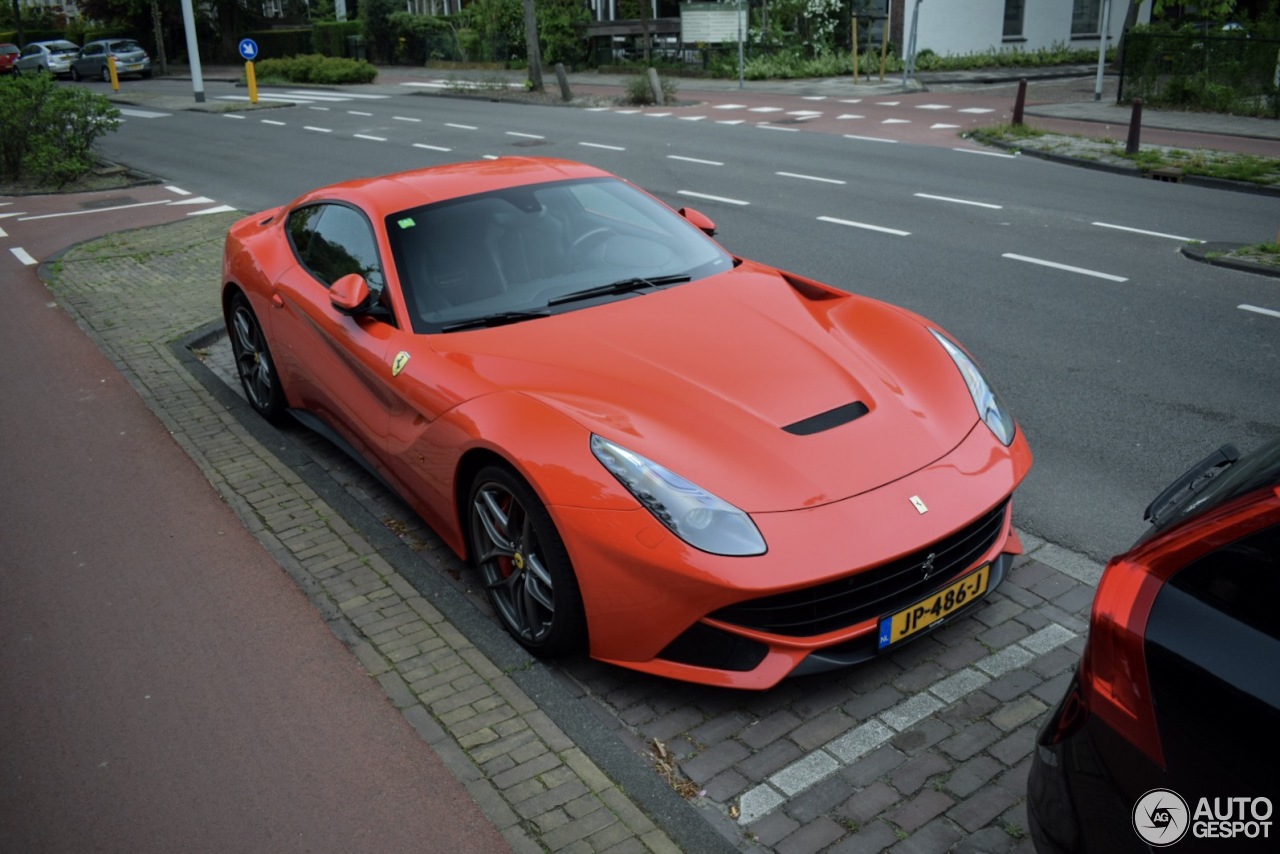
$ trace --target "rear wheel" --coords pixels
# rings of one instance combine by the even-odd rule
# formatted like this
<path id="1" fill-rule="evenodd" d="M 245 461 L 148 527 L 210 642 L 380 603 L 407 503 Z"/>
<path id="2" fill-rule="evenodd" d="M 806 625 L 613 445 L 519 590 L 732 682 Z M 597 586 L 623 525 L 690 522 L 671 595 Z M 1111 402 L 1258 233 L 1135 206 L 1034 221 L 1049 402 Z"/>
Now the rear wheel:
<path id="1" fill-rule="evenodd" d="M 286 412 L 286 400 L 262 328 L 245 295 L 238 292 L 231 300 L 228 322 L 228 330 L 238 375 L 249 403 L 261 416 L 274 423 L 280 421 Z"/>
<path id="2" fill-rule="evenodd" d="M 505 628 L 524 647 L 538 657 L 553 657 L 579 651 L 585 646 L 587 631 L 581 595 L 568 555 L 551 517 L 531 487 L 510 469 L 500 466 L 489 466 L 478 472 L 469 494 L 469 535 L 471 556 L 481 576 L 490 601 Z"/>

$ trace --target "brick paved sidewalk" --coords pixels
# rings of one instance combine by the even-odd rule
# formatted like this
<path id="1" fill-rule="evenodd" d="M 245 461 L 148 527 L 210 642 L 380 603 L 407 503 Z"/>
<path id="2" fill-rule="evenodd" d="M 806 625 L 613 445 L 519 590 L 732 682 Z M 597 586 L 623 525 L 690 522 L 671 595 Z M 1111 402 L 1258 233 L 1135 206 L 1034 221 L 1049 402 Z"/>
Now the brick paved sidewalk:
<path id="1" fill-rule="evenodd" d="M 552 667 L 530 658 L 499 630 L 466 570 L 398 499 L 321 439 L 299 428 L 276 430 L 255 417 L 237 394 L 218 320 L 217 287 L 222 237 L 233 215 L 217 215 L 112 236 L 73 249 L 41 270 L 57 297 L 120 368 L 249 528 L 262 540 L 426 741 L 432 744 L 517 851 L 616 851 L 1031 851 L 1022 799 L 1036 727 L 1060 694 L 1080 651 L 1099 566 L 1023 535 L 1030 554 L 1019 559 L 1002 587 L 974 614 L 869 665 L 834 674 L 789 680 L 770 692 L 752 694 L 664 681 L 585 660 Z"/>

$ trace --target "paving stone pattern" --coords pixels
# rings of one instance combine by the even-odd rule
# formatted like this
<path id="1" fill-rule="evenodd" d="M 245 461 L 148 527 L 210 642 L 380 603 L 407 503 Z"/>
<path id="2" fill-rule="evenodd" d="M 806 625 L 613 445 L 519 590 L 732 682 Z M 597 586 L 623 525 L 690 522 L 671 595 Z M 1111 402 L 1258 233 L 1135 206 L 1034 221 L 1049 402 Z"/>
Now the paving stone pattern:
<path id="1" fill-rule="evenodd" d="M 266 443 L 253 438 L 260 426 L 241 421 L 246 408 L 220 405 L 169 346 L 218 318 L 216 287 L 222 237 L 233 217 L 211 216 L 163 227 L 114 235 L 72 250 L 44 271 L 56 295 L 115 361 L 221 493 L 309 596 L 424 739 L 436 748 L 517 851 L 672 851 L 702 847 L 672 831 L 663 804 L 619 786 L 617 768 L 578 745 L 547 709 L 549 697 L 532 698 L 458 627 L 469 623 L 451 602 L 492 617 L 469 572 L 401 501 L 321 438 L 300 429 L 277 431 Z M 786 852 L 939 851 L 1030 852 L 1023 794 L 1036 730 L 1063 690 L 1081 650 L 1097 567 L 1025 535 L 1028 554 L 1017 559 L 1007 580 L 975 613 L 889 655 L 847 671 L 789 680 L 767 693 L 746 693 L 666 681 L 583 659 L 552 666 L 517 656 L 522 668 L 545 668 L 558 691 L 628 750 L 636 770 L 657 780 L 660 756 L 674 762 L 693 812 L 729 848 Z M 327 482 L 377 520 L 459 596 L 441 599 L 406 578 L 370 532 L 356 528 L 312 487 Z M 229 346 L 211 336 L 198 351 L 205 364 L 234 388 Z M 287 465 L 277 456 L 284 445 L 304 455 L 306 466 Z"/>

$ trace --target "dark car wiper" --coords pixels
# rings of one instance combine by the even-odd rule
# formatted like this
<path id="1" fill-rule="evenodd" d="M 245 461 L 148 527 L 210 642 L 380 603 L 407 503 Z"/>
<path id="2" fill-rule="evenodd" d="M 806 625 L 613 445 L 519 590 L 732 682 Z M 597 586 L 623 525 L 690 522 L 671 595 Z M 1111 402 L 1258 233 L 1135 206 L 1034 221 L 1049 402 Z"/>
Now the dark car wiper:
<path id="1" fill-rule="evenodd" d="M 549 306 L 590 299 L 595 297 L 627 293 L 648 288 L 653 288 L 690 281 L 691 277 L 687 275 L 671 275 L 651 278 L 632 277 L 607 284 L 565 294 L 547 301 Z"/>
<path id="2" fill-rule="evenodd" d="M 443 326 L 441 332 L 448 332 L 487 327 L 493 327 L 515 323 L 530 319 L 550 316 L 550 312 L 544 309 L 532 309 L 530 310 L 497 312 L 460 321 Z"/>

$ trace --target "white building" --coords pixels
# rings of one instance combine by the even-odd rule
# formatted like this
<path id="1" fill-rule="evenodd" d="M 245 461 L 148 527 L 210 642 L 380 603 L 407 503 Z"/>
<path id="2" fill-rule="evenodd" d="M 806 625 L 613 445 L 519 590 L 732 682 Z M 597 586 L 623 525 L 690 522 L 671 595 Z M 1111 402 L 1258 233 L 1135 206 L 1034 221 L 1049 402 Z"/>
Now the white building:
<path id="1" fill-rule="evenodd" d="M 1148 23 L 1152 4 L 1149 0 L 893 0 L 894 13 L 902 16 L 901 45 L 907 44 L 915 16 L 919 17 L 916 35 L 916 51 L 928 49 L 939 55 L 959 55 L 1014 49 L 1029 51 L 1064 46 L 1073 49 L 1098 49 L 1104 17 L 1108 18 L 1107 30 L 1109 46 L 1117 45 L 1131 2 L 1139 5 L 1137 23 Z"/>

